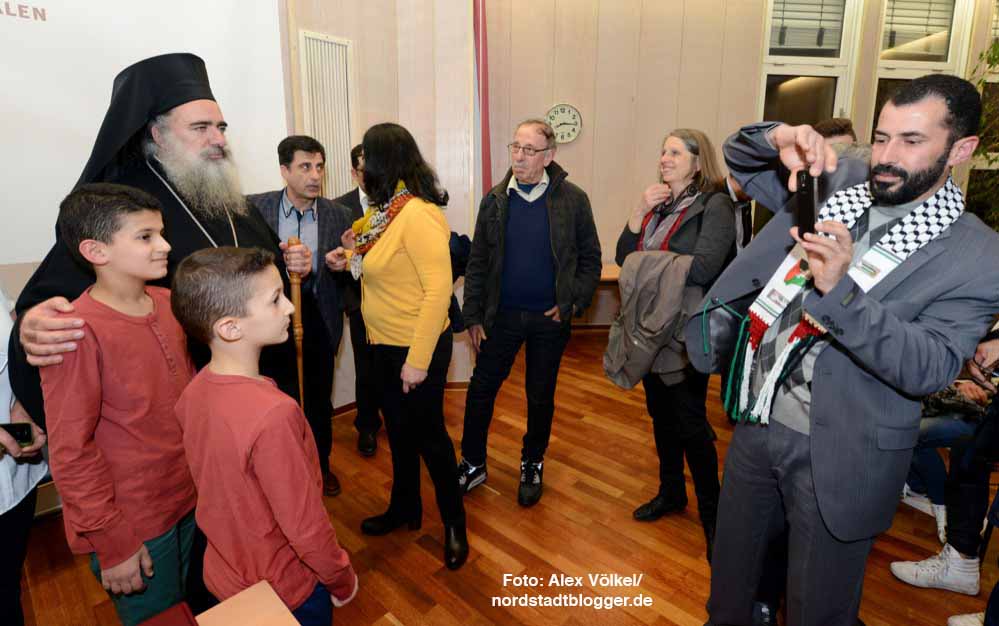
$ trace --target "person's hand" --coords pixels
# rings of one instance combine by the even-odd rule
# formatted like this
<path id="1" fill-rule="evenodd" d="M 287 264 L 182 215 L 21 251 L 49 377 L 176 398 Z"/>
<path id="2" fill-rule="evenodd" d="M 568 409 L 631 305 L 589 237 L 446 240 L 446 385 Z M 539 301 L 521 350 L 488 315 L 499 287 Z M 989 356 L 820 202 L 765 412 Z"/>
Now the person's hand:
<path id="1" fill-rule="evenodd" d="M 967 381 L 960 381 L 955 383 L 955 388 L 959 394 L 969 401 L 982 405 L 987 405 L 990 399 L 990 395 L 976 383 Z"/>
<path id="2" fill-rule="evenodd" d="M 467 328 L 474 351 L 478 354 L 481 349 L 481 342 L 486 340 L 487 338 L 484 328 L 481 324 L 475 324 Z"/>
<path id="3" fill-rule="evenodd" d="M 104 588 L 114 594 L 131 594 L 142 590 L 146 587 L 142 580 L 141 573 L 150 579 L 153 575 L 153 561 L 146 547 L 142 545 L 138 551 L 122 563 L 108 569 L 101 569 L 101 581 Z"/>
<path id="4" fill-rule="evenodd" d="M 0 429 L 0 459 L 5 451 L 16 459 L 28 458 L 35 455 L 43 448 L 47 441 L 47 437 L 44 431 L 34 423 L 20 402 L 16 399 L 10 411 L 10 423 L 26 423 L 31 426 L 33 443 L 22 448 L 7 431 Z"/>
<path id="5" fill-rule="evenodd" d="M 325 257 L 325 265 L 332 271 L 343 271 L 347 268 L 348 262 L 347 256 L 344 247 L 337 247 L 337 248 L 327 253 Z"/>
<path id="6" fill-rule="evenodd" d="M 671 190 L 669 186 L 662 183 L 650 185 L 643 193 L 641 200 L 630 216 L 628 224 L 630 230 L 634 233 L 640 232 L 642 224 L 646 215 L 654 208 L 667 200 L 671 197 Z"/>
<path id="7" fill-rule="evenodd" d="M 544 312 L 544 315 L 551 318 L 556 322 L 561 322 L 559 306 L 557 304 L 550 309 Z"/>
<path id="8" fill-rule="evenodd" d="M 279 245 L 284 254 L 284 262 L 289 272 L 295 273 L 304 278 L 311 272 L 312 264 L 312 252 L 309 247 L 302 243 L 294 245 L 290 245 L 286 242 L 280 242 Z"/>
<path id="9" fill-rule="evenodd" d="M 427 370 L 415 368 L 407 363 L 403 363 L 400 377 L 402 382 L 403 393 L 408 393 L 415 388 L 427 378 Z"/>
<path id="10" fill-rule="evenodd" d="M 355 246 L 356 234 L 351 227 L 343 232 L 340 239 L 343 248 L 347 250 L 353 250 Z"/>
<path id="11" fill-rule="evenodd" d="M 359 581 L 355 572 L 354 577 L 354 583 L 353 588 L 349 596 L 342 600 L 338 599 L 335 595 L 331 594 L 331 601 L 335 609 L 336 608 L 340 608 L 344 606 L 354 599 L 359 589 Z"/>
<path id="12" fill-rule="evenodd" d="M 60 313 L 72 313 L 75 309 L 65 297 L 57 296 L 44 301 L 34 306 L 23 315 L 20 328 L 19 339 L 26 353 L 28 363 L 37 367 L 53 365 L 63 362 L 62 353 L 74 351 L 78 348 L 76 341 L 84 336 L 83 319 L 56 317 Z"/>
<path id="13" fill-rule="evenodd" d="M 791 227 L 790 234 L 800 244 L 807 254 L 807 261 L 812 274 L 815 288 L 822 295 L 833 289 L 847 273 L 852 262 L 853 244 L 849 230 L 841 222 L 825 221 L 816 224 L 816 233 L 806 233 L 803 240 L 798 235 L 798 227 Z M 827 233 L 833 237 L 822 237 L 817 233 Z"/>
<path id="14" fill-rule="evenodd" d="M 967 369 L 974 382 L 987 391 L 994 393 L 997 391 L 995 387 L 984 370 L 991 370 L 999 359 L 999 339 L 981 342 L 976 349 L 975 357 L 967 363 Z"/>
<path id="15" fill-rule="evenodd" d="M 774 147 L 778 150 L 781 161 L 790 172 L 788 187 L 791 192 L 797 191 L 797 172 L 807 168 L 812 176 L 820 176 L 824 171 L 831 172 L 835 171 L 837 163 L 837 156 L 831 145 L 809 125 L 792 126 L 781 124 L 768 131 L 768 136 Z"/>

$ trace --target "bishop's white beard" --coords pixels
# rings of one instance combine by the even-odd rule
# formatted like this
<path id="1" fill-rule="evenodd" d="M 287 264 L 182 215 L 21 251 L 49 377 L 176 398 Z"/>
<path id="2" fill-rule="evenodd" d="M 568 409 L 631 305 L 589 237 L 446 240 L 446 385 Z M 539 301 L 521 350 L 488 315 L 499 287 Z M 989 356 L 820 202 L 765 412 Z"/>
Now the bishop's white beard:
<path id="1" fill-rule="evenodd" d="M 190 154 L 169 130 L 162 128 L 161 136 L 162 146 L 150 140 L 146 147 L 147 156 L 155 157 L 160 163 L 168 179 L 193 212 L 208 218 L 224 218 L 227 212 L 244 215 L 247 209 L 236 165 L 228 147 L 217 149 L 211 148 L 196 154 Z M 210 154 L 219 150 L 225 155 L 223 159 L 209 159 Z"/>

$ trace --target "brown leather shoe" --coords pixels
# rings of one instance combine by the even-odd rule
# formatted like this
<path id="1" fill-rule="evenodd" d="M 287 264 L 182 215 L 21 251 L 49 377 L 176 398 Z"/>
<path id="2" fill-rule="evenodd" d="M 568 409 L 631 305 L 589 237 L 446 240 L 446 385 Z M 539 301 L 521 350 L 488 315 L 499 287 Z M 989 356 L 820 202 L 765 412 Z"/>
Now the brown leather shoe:
<path id="1" fill-rule="evenodd" d="M 333 497 L 339 495 L 341 492 L 341 485 L 336 475 L 332 471 L 328 471 L 324 477 L 323 486 L 323 491 L 325 496 Z"/>

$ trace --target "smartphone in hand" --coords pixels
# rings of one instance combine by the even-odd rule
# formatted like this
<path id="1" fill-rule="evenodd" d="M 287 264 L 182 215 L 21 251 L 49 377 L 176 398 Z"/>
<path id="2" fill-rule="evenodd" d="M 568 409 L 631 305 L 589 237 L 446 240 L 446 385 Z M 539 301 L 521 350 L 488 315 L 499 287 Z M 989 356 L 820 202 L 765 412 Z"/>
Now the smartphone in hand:
<path id="1" fill-rule="evenodd" d="M 8 432 L 22 448 L 32 445 L 34 441 L 33 433 L 31 425 L 27 423 L 3 423 L 0 427 Z"/>
<path id="2" fill-rule="evenodd" d="M 797 190 L 795 196 L 795 224 L 798 228 L 799 238 L 806 233 L 815 233 L 816 211 L 818 203 L 818 181 L 805 170 L 797 172 Z"/>

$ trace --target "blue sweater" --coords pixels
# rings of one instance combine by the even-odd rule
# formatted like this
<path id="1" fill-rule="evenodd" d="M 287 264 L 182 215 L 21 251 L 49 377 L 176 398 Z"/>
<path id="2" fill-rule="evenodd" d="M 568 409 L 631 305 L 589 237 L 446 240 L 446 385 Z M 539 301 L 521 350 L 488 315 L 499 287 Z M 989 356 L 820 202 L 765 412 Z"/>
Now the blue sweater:
<path id="1" fill-rule="evenodd" d="M 555 260 L 553 255 L 547 207 L 548 189 L 533 202 L 528 202 L 512 189 L 509 196 L 500 302 L 499 310 L 515 310 L 539 312 L 547 311 L 555 306 Z M 517 184 L 527 194 L 535 185 Z"/>

